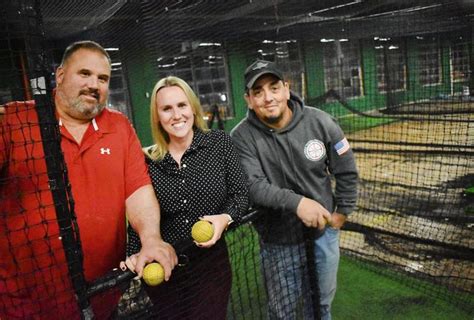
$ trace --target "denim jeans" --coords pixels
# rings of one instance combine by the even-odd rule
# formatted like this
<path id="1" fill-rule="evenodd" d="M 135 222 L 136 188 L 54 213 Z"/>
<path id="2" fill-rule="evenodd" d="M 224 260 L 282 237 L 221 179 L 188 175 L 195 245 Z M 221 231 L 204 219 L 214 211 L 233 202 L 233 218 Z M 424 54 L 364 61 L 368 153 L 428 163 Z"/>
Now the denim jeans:
<path id="1" fill-rule="evenodd" d="M 314 319 L 308 279 L 304 244 L 292 245 L 280 245 L 261 243 L 261 253 L 263 270 L 268 298 L 267 318 L 271 320 L 282 319 L 288 320 L 304 318 L 306 320 Z M 335 295 L 337 283 L 337 273 L 340 255 L 339 250 L 339 230 L 329 227 L 323 235 L 315 241 L 315 251 L 320 293 L 320 305 L 321 319 L 326 320 L 331 320 L 331 304 Z"/>

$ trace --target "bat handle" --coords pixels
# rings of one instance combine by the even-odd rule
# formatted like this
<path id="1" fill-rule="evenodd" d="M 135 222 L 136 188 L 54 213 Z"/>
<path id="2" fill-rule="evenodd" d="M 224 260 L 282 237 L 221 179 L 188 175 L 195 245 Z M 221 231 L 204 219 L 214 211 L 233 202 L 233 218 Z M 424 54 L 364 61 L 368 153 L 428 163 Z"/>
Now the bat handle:
<path id="1" fill-rule="evenodd" d="M 100 282 L 96 282 L 91 284 L 87 290 L 86 295 L 89 297 L 96 294 L 114 287 L 123 282 L 129 281 L 137 275 L 129 270 L 122 271 L 122 270 L 117 268 L 108 273 L 104 278 L 100 278 Z"/>

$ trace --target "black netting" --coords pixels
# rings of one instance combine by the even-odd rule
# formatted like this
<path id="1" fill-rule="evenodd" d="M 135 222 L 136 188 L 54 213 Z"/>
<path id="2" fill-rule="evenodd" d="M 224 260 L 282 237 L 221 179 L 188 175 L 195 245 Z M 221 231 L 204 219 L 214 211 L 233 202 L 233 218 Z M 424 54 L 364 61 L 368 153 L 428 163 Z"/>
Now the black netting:
<path id="1" fill-rule="evenodd" d="M 224 259 L 215 262 L 191 245 L 175 247 L 188 261 L 176 269 L 183 287 L 168 300 L 162 300 L 163 292 L 152 292 L 140 281 L 120 272 L 111 275 L 103 289 L 104 279 L 98 279 L 92 288 L 83 278 L 81 243 L 67 173 L 61 152 L 57 125 L 51 100 L 55 70 L 67 45 L 76 40 L 91 39 L 104 46 L 112 58 L 112 75 L 108 105 L 126 114 L 132 122 L 144 147 L 151 143 L 148 106 L 152 87 L 162 76 L 175 75 L 187 81 L 197 93 L 203 105 L 209 125 L 229 131 L 244 117 L 247 108 L 243 96 L 245 67 L 257 58 L 275 61 L 283 70 L 292 90 L 309 105 L 322 109 L 336 117 L 354 150 L 360 174 L 360 192 L 357 210 L 350 217 L 340 238 L 343 253 L 395 278 L 432 295 L 453 301 L 465 309 L 472 310 L 473 267 L 474 153 L 473 6 L 467 1 L 245 1 L 57 1 L 7 1 L 0 9 L 0 103 L 7 109 L 2 121 L 0 147 L 0 316 L 6 318 L 87 318 L 91 309 L 99 319 L 110 313 L 121 319 L 155 318 L 159 314 L 174 314 L 176 319 L 186 319 L 186 312 L 206 308 L 209 302 L 199 296 L 185 296 L 186 286 L 200 286 L 205 293 L 212 291 L 217 299 L 227 299 L 225 285 L 231 285 L 227 314 L 228 319 L 264 319 L 267 315 L 267 286 L 272 279 L 263 270 L 255 216 L 228 232 L 220 253 L 229 255 L 232 279 L 226 279 Z M 288 300 L 288 307 L 301 316 L 314 305 L 310 299 Z M 193 283 L 193 272 L 222 278 L 222 288 L 207 288 L 204 277 L 196 278 L 204 283 Z M 289 258 L 306 272 L 306 253 L 304 245 Z M 295 279 L 314 289 L 313 279 Z M 22 305 L 24 296 L 32 296 L 34 304 Z"/>

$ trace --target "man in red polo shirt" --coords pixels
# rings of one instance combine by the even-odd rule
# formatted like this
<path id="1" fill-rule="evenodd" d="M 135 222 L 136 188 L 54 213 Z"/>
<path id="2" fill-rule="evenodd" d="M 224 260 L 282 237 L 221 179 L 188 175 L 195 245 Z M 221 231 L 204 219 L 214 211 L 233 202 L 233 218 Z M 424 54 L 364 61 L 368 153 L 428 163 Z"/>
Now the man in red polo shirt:
<path id="1" fill-rule="evenodd" d="M 108 95 L 111 70 L 110 57 L 100 45 L 91 41 L 75 42 L 65 50 L 62 62 L 56 73 L 57 86 L 54 101 L 61 134 L 61 144 L 67 167 L 79 230 L 83 255 L 84 274 L 87 281 L 93 281 L 118 266 L 125 257 L 125 212 L 134 229 L 138 231 L 143 247 L 139 254 L 136 270 L 141 277 L 144 264 L 156 260 L 164 266 L 166 281 L 177 262 L 177 258 L 173 248 L 162 240 L 159 226 L 160 220 L 158 203 L 151 185 L 138 138 L 128 121 L 122 114 L 105 108 Z M 0 218 L 0 319 L 23 318 L 47 319 L 58 318 L 79 318 L 65 257 L 56 217 L 55 209 L 49 187 L 44 153 L 34 101 L 8 103 L 0 112 Z"/>

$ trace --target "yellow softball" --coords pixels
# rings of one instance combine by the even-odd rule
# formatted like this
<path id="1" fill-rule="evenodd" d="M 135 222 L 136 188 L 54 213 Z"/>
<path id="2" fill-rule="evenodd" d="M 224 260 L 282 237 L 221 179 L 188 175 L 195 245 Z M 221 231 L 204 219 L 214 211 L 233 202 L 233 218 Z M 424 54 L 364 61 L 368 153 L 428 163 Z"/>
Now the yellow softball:
<path id="1" fill-rule="evenodd" d="M 143 279 L 148 286 L 156 286 L 162 283 L 164 279 L 164 270 L 161 264 L 155 262 L 147 265 L 143 270 Z"/>
<path id="2" fill-rule="evenodd" d="M 205 220 L 200 220 L 193 225 L 191 233 L 193 239 L 198 242 L 201 243 L 209 241 L 213 236 L 214 232 L 214 230 L 213 225 L 209 222 Z"/>

